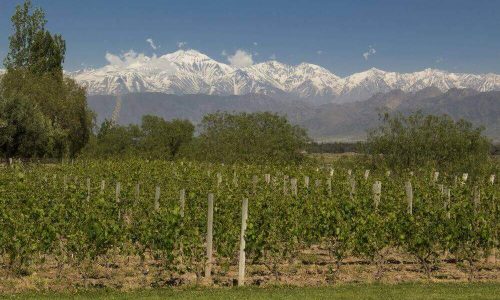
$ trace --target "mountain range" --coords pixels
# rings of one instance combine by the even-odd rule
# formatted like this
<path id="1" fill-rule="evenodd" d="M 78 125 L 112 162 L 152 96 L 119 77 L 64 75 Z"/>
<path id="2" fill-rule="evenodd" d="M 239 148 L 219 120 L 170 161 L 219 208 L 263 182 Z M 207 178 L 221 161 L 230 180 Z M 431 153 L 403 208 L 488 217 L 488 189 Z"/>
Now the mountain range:
<path id="1" fill-rule="evenodd" d="M 479 92 L 472 89 L 459 89 L 453 88 L 445 92 L 435 87 L 430 87 L 414 92 L 407 92 L 400 90 L 393 90 L 386 93 L 377 93 L 366 100 L 347 103 L 328 103 L 320 105 L 315 105 L 302 101 L 294 101 L 279 99 L 266 95 L 253 94 L 224 96 L 212 95 L 176 95 L 161 93 L 128 93 L 120 96 L 121 106 L 117 122 L 121 124 L 140 123 L 141 117 L 147 114 L 157 115 L 167 119 L 181 118 L 189 120 L 196 124 L 202 119 L 203 115 L 217 111 L 244 112 L 270 111 L 286 116 L 290 122 L 306 128 L 310 136 L 318 141 L 351 141 L 362 140 L 366 138 L 366 131 L 379 125 L 379 112 L 386 111 L 391 113 L 398 112 L 408 114 L 419 110 L 425 113 L 446 114 L 455 119 L 463 118 L 469 120 L 476 126 L 482 125 L 486 127 L 485 134 L 496 141 L 500 141 L 500 91 Z M 116 95 L 95 95 L 88 97 L 89 106 L 96 112 L 98 125 L 106 118 L 110 120 L 116 105 Z"/>
<path id="2" fill-rule="evenodd" d="M 435 69 L 431 69 L 410 73 L 388 72 L 374 68 L 345 77 L 339 77 L 321 66 L 305 63 L 294 66 L 284 64 L 274 60 L 260 63 L 242 68 L 237 68 L 217 61 L 195 50 L 179 50 L 159 57 L 154 56 L 134 55 L 129 59 L 119 60 L 101 68 L 80 70 L 66 73 L 86 87 L 89 95 L 116 95 L 120 94 L 152 92 L 180 95 L 193 94 L 200 94 L 224 96 L 254 94 L 271 96 L 276 99 L 291 101 L 300 100 L 313 104 L 334 103 L 342 103 L 365 100 L 378 93 L 383 93 L 398 89 L 404 92 L 415 92 L 430 87 L 435 87 L 444 92 L 453 88 L 467 88 L 482 92 L 500 90 L 500 74 L 476 74 L 453 73 Z"/>

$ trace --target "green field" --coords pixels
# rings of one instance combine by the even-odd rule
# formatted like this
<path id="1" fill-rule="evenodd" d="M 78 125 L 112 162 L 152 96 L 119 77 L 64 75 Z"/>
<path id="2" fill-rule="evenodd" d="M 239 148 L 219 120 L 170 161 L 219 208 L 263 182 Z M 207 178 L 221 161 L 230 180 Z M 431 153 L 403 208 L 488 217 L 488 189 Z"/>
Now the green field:
<path id="1" fill-rule="evenodd" d="M 18 164 L 5 168 L 0 175 L 0 260 L 0 293 L 39 291 L 61 291 L 95 287 L 119 291 L 180 286 L 190 287 L 203 278 L 220 287 L 232 286 L 237 276 L 240 241 L 242 200 L 248 198 L 248 226 L 245 232 L 246 283 L 251 286 L 267 287 L 276 285 L 315 286 L 328 284 L 420 282 L 424 280 L 443 282 L 473 280 L 498 282 L 498 264 L 492 256 L 497 247 L 498 236 L 499 188 L 490 178 L 435 173 L 429 169 L 415 170 L 414 175 L 383 170 L 347 169 L 338 164 L 327 166 L 310 165 L 290 166 L 229 165 L 186 162 L 128 160 L 124 161 L 92 161 L 58 165 Z M 204 278 L 207 257 L 208 195 L 213 199 L 213 239 L 210 278 Z M 408 187 L 412 191 L 409 203 Z"/>
<path id="2" fill-rule="evenodd" d="M 316 287 L 300 288 L 288 287 L 227 289 L 223 288 L 219 289 L 187 289 L 177 290 L 167 289 L 125 293 L 119 292 L 86 292 L 71 294 L 21 294 L 4 297 L 8 299 L 133 299 L 250 299 L 387 299 L 500 299 L 500 284 L 399 284 L 397 285 L 342 285 L 334 287 Z"/>

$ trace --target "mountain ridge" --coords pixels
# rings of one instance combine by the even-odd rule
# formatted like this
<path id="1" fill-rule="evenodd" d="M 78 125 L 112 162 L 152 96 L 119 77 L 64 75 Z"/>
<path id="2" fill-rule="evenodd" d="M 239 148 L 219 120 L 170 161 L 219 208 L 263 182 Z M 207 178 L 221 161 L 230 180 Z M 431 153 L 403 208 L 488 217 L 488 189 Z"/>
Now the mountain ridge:
<path id="1" fill-rule="evenodd" d="M 344 77 L 339 77 L 321 66 L 305 63 L 289 65 L 273 60 L 259 63 L 243 68 L 236 68 L 213 59 L 206 55 L 195 50 L 180 50 L 157 57 L 154 55 L 150 57 L 134 53 L 128 53 L 122 58 L 114 58 L 109 65 L 95 69 L 90 69 L 66 73 L 87 88 L 88 95 L 111 95 L 147 92 L 158 92 L 172 94 L 242 95 L 249 94 L 277 95 L 285 98 L 302 99 L 313 104 L 332 103 L 341 103 L 365 100 L 377 93 L 400 89 L 406 92 L 414 92 L 429 87 L 434 86 L 444 92 L 452 88 L 469 88 L 482 92 L 500 90 L 500 75 L 491 73 L 481 74 L 454 73 L 430 68 L 410 73 L 389 72 L 374 68 Z"/>
<path id="2" fill-rule="evenodd" d="M 435 87 L 430 87 L 414 92 L 405 92 L 401 90 L 395 90 L 385 93 L 378 93 L 366 100 L 348 103 L 330 103 L 319 105 L 315 105 L 299 100 L 285 100 L 266 95 L 257 94 L 218 96 L 220 95 L 178 95 L 159 93 L 146 93 L 126 94 L 121 96 L 121 111 L 117 120 L 120 124 L 139 123 L 143 115 L 150 114 L 157 115 L 169 120 L 177 118 L 187 119 L 196 124 L 200 122 L 204 115 L 218 111 L 239 112 L 257 112 L 270 111 L 287 117 L 289 121 L 307 129 L 309 134 L 317 141 L 346 141 L 361 140 L 366 138 L 366 130 L 379 125 L 379 112 L 386 111 L 391 113 L 398 112 L 408 114 L 419 110 L 427 114 L 446 114 L 455 119 L 463 118 L 469 120 L 476 126 L 484 125 L 486 129 L 485 134 L 495 140 L 500 142 L 500 91 L 480 92 L 470 89 L 451 89 L 446 92 L 441 91 Z M 105 118 L 110 118 L 115 107 L 116 97 L 112 95 L 88 96 L 89 105 L 97 114 L 97 121 L 99 125 Z"/>

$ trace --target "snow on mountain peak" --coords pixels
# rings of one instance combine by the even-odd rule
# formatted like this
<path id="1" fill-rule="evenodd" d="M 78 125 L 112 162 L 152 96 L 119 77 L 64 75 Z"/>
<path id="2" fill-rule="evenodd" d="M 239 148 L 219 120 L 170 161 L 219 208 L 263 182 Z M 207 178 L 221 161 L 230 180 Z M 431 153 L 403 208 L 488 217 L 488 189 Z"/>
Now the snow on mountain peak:
<path id="1" fill-rule="evenodd" d="M 430 87 L 436 87 L 443 91 L 453 88 L 469 88 L 481 91 L 500 90 L 500 75 L 494 74 L 476 75 L 472 74 L 454 73 L 430 68 L 411 73 L 389 72 L 374 68 L 342 78 L 337 76 L 321 66 L 307 63 L 292 66 L 273 60 L 260 63 L 239 69 L 217 61 L 196 50 L 181 50 L 158 57 L 154 55 L 150 57 L 130 51 L 121 55 L 105 54 L 109 64 L 101 68 L 67 73 L 88 89 L 88 94 L 114 94 L 136 92 L 160 92 L 178 94 L 211 94 L 226 95 L 256 93 L 270 95 L 275 94 L 288 95 L 294 98 L 310 99 L 311 101 L 340 102 L 363 100 L 376 93 L 397 89 L 407 92 L 413 92 Z"/>
<path id="2" fill-rule="evenodd" d="M 171 61 L 190 63 L 203 61 L 207 60 L 211 60 L 211 58 L 204 54 L 196 50 L 191 49 L 187 50 L 183 50 L 181 49 L 172 53 L 166 54 L 161 57 Z"/>

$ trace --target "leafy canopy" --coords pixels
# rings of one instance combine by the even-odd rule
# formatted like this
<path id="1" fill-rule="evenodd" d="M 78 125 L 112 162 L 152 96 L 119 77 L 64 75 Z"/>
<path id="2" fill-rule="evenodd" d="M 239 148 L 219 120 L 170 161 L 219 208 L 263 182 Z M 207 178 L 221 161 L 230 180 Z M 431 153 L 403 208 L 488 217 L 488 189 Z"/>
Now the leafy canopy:
<path id="1" fill-rule="evenodd" d="M 301 152 L 309 140 L 304 129 L 290 124 L 285 117 L 267 112 L 231 114 L 226 112 L 218 112 L 213 114 L 209 114 L 204 117 L 200 125 L 201 133 L 198 139 L 197 148 L 197 158 L 205 160 L 231 163 L 236 162 L 296 162 L 304 158 Z"/>
<path id="2" fill-rule="evenodd" d="M 420 111 L 408 116 L 400 114 L 395 115 L 383 114 L 382 119 L 382 125 L 369 133 L 366 147 L 367 153 L 371 154 L 377 164 L 381 163 L 392 169 L 415 169 L 423 167 L 432 167 L 438 170 L 453 173 L 463 172 L 474 173 L 483 173 L 489 159 L 489 151 L 490 143 L 488 139 L 482 135 L 483 127 L 475 128 L 470 122 L 463 120 L 455 121 L 448 116 L 423 115 Z"/>
<path id="3" fill-rule="evenodd" d="M 25 1 L 23 5 L 18 5 L 12 19 L 13 32 L 9 39 L 9 52 L 4 62 L 8 72 L 2 77 L 0 85 L 0 148 L 4 156 L 39 157 L 51 157 L 74 156 L 88 141 L 91 134 L 93 122 L 93 113 L 88 109 L 85 94 L 85 90 L 63 74 L 63 64 L 67 45 L 61 35 L 53 35 L 44 28 L 47 22 L 42 8 L 33 9 L 30 1 Z"/>

